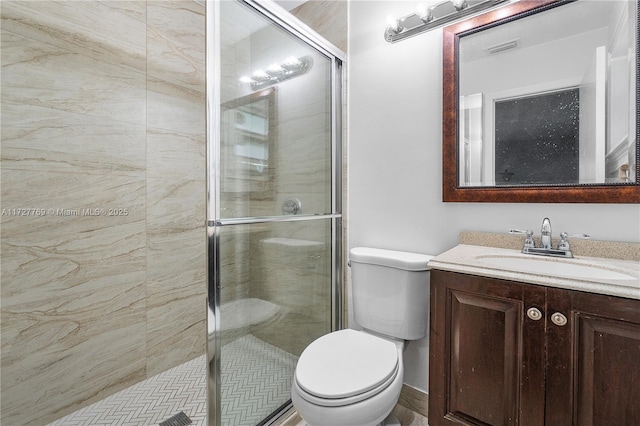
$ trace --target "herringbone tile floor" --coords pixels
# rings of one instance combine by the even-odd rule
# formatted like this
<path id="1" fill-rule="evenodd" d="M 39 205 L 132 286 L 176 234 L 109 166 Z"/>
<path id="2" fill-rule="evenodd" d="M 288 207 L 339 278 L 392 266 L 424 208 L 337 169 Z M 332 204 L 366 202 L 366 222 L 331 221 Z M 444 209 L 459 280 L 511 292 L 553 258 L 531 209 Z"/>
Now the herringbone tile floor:
<path id="1" fill-rule="evenodd" d="M 98 402 L 77 411 L 50 424 L 49 426 L 144 426 L 157 425 L 162 421 L 182 411 L 190 417 L 195 425 L 204 425 L 206 417 L 206 386 L 205 355 L 166 371 L 114 394 Z"/>
<path id="2" fill-rule="evenodd" d="M 182 411 L 193 421 L 193 425 L 206 425 L 206 381 L 207 377 L 205 355 L 157 375 L 53 422 L 48 426 L 148 426 L 155 425 Z M 252 336 L 245 336 L 222 347 L 222 420 L 224 425 L 235 426 L 253 426 L 289 399 L 291 382 L 297 358 L 286 352 Z"/>
<path id="3" fill-rule="evenodd" d="M 254 337 L 249 335 L 235 341 L 223 347 L 221 359 L 222 369 L 222 425 L 237 426 L 246 426 L 255 425 L 276 410 L 290 399 L 290 391 L 297 358 L 291 354 Z"/>

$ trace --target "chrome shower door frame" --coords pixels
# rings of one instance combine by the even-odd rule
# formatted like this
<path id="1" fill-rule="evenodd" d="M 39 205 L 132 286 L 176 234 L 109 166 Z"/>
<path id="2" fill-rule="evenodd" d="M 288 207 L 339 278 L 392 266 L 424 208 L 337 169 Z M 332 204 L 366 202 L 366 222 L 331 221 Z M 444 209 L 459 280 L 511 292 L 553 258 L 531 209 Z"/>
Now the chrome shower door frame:
<path id="1" fill-rule="evenodd" d="M 331 220 L 332 235 L 331 260 L 332 264 L 331 279 L 331 330 L 337 330 L 343 327 L 342 182 L 342 150 L 344 113 L 343 108 L 345 73 L 344 66 L 346 55 L 280 6 L 269 0 L 234 0 L 246 5 L 281 28 L 331 59 L 331 148 L 332 152 L 331 214 L 320 214 L 222 219 L 220 204 L 220 116 L 221 112 L 220 101 L 220 25 L 216 20 L 220 13 L 220 0 L 206 0 L 206 55 L 207 131 L 206 156 L 207 160 L 207 261 L 207 316 L 213 311 L 213 319 L 206 322 L 215 326 L 213 332 L 207 331 L 207 425 L 212 426 L 222 425 L 220 401 L 221 392 L 220 297 L 221 280 L 219 267 L 220 263 L 220 230 L 226 226 L 262 223 Z"/>

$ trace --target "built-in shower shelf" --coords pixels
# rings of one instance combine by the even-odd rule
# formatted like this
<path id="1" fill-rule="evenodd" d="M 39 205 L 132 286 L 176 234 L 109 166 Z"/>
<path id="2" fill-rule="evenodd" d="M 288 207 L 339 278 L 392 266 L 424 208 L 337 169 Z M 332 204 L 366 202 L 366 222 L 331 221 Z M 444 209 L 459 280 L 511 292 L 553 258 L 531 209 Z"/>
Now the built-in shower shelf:
<path id="1" fill-rule="evenodd" d="M 222 321 L 221 328 L 222 332 L 242 329 L 251 326 L 262 324 L 276 318 L 280 313 L 282 309 L 280 306 L 268 301 L 256 298 L 245 298 L 231 301 L 222 304 L 220 308 Z M 210 335 L 215 331 L 214 316 L 210 309 L 208 319 L 208 328 Z"/>

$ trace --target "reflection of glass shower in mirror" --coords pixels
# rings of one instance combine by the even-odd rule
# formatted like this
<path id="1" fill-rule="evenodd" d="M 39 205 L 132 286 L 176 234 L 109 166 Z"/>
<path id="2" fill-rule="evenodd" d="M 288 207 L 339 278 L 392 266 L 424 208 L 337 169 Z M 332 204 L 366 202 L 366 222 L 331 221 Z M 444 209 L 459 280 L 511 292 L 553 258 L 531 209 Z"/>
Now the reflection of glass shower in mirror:
<path id="1" fill-rule="evenodd" d="M 636 121 L 636 52 L 637 14 L 635 1 L 593 1 L 579 0 L 497 26 L 471 33 L 460 38 L 459 49 L 459 141 L 458 152 L 459 186 L 538 185 L 560 185 L 634 182 L 635 173 Z M 521 111 L 516 115 L 514 100 L 522 100 L 578 87 L 578 103 L 568 107 L 576 113 L 579 124 L 577 166 L 566 158 L 556 165 L 550 165 L 552 158 L 558 158 L 574 149 L 564 139 L 552 136 L 558 129 L 536 136 L 531 143 L 548 147 L 557 146 L 558 150 L 536 154 L 535 148 L 518 149 L 517 144 L 522 142 L 532 120 L 539 121 L 542 127 L 552 128 L 552 123 L 558 116 L 551 104 L 546 107 L 522 106 Z M 534 176 L 515 158 L 508 158 L 509 152 L 525 152 L 538 158 L 527 166 L 537 169 Z M 503 132 L 499 142 L 500 125 L 510 119 L 509 141 Z M 578 176 L 567 175 L 561 180 L 562 171 L 577 167 Z M 469 107 L 479 95 L 483 98 L 481 106 Z M 482 134 L 481 139 L 470 144 L 471 134 Z M 475 146 L 475 155 L 469 149 Z"/>

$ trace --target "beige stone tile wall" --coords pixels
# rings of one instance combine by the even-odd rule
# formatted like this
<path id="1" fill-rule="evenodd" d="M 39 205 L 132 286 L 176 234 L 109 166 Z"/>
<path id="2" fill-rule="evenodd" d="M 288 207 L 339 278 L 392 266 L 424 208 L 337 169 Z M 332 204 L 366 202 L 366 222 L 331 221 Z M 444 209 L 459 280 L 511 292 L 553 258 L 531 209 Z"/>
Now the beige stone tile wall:
<path id="1" fill-rule="evenodd" d="M 305 2 L 290 12 L 337 47 L 346 53 L 348 49 L 348 2 L 343 0 L 316 0 Z"/>
<path id="2" fill-rule="evenodd" d="M 203 354 L 205 342 L 205 163 L 204 2 L 200 1 L 84 1 L 3 1 L 0 5 L 2 18 L 1 135 L 1 294 L 1 423 L 42 425 L 152 375 Z M 42 208 L 47 214 L 18 216 L 15 208 Z"/>
<path id="3" fill-rule="evenodd" d="M 205 30 L 203 1 L 147 1 L 147 375 L 151 376 L 202 354 L 205 346 L 206 284 L 206 236 L 204 227 L 206 211 L 205 135 L 206 129 L 205 98 Z"/>
<path id="4" fill-rule="evenodd" d="M 292 10 L 291 13 L 346 54 L 348 54 L 348 28 L 349 2 L 341 0 L 315 0 L 306 2 Z M 344 82 L 342 107 L 345 114 L 343 121 L 342 138 L 342 199 L 343 263 L 342 268 L 343 272 L 343 325 L 348 327 L 348 297 L 349 269 L 346 265 L 348 259 L 349 239 L 349 217 L 348 194 L 349 181 L 348 166 L 348 119 L 346 115 L 348 100 L 348 78 L 348 58 L 343 65 Z"/>

